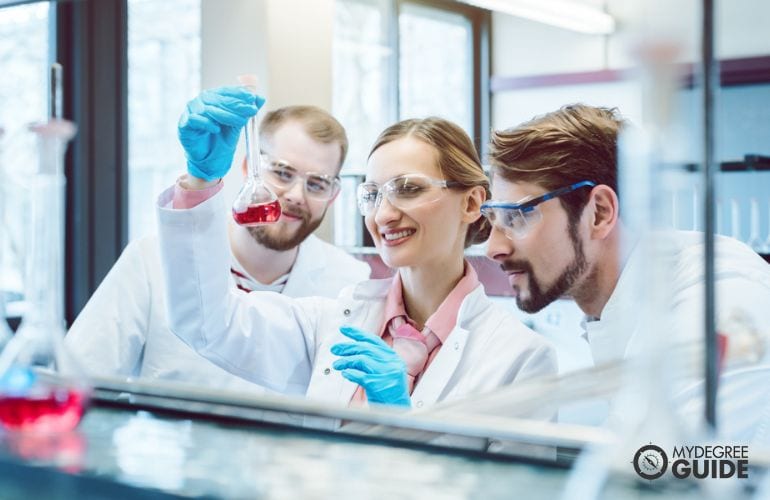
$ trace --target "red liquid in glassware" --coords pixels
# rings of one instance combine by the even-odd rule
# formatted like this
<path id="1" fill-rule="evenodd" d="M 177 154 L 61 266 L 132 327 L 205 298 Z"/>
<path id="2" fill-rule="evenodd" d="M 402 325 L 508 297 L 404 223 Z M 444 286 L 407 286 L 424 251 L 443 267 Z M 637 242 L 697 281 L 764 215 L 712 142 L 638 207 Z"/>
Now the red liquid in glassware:
<path id="1" fill-rule="evenodd" d="M 255 205 L 250 205 L 244 212 L 237 212 L 234 208 L 233 213 L 234 220 L 241 225 L 256 225 L 276 222 L 280 218 L 281 212 L 281 207 L 279 201 L 275 201 L 263 204 Z"/>
<path id="2" fill-rule="evenodd" d="M 88 398 L 83 392 L 67 388 L 48 388 L 38 393 L 20 396 L 0 395 L 0 422 L 7 429 L 11 430 L 45 432 L 64 432 L 74 429 L 82 418 Z"/>

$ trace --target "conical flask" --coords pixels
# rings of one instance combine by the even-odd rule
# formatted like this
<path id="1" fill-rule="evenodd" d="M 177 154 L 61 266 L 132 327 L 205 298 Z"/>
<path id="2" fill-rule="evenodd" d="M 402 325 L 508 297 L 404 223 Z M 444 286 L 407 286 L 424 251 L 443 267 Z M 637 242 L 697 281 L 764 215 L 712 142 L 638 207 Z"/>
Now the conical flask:
<path id="1" fill-rule="evenodd" d="M 247 123 L 244 129 L 247 165 L 247 180 L 234 201 L 232 210 L 234 220 L 241 226 L 257 226 L 276 222 L 281 216 L 281 207 L 277 197 L 263 182 L 259 175 L 259 167 L 261 159 L 259 140 L 258 122 L 255 115 Z M 239 82 L 249 91 L 256 95 L 257 78 L 253 75 L 244 75 L 239 78 Z"/>
<path id="2" fill-rule="evenodd" d="M 63 281 L 64 261 L 64 192 L 63 157 L 67 142 L 74 136 L 76 128 L 71 122 L 54 119 L 44 124 L 37 124 L 29 127 L 38 137 L 39 163 L 38 171 L 29 178 L 30 216 L 31 221 L 25 266 L 25 298 L 28 303 L 28 310 L 17 333 L 0 354 L 0 423 L 6 430 L 51 433 L 70 431 L 79 423 L 85 409 L 90 391 L 82 372 L 64 346 L 63 339 L 65 333 Z"/>

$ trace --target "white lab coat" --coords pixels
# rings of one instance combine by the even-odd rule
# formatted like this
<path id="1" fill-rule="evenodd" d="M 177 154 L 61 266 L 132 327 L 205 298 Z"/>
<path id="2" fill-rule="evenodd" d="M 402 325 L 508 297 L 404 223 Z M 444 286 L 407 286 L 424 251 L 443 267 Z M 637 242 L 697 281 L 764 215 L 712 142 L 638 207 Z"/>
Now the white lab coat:
<path id="1" fill-rule="evenodd" d="M 87 372 L 94 375 L 143 377 L 153 379 L 177 380 L 214 388 L 252 392 L 263 392 L 253 384 L 229 373 L 197 354 L 170 331 L 166 313 L 163 279 L 157 237 L 151 236 L 131 242 L 95 292 L 70 329 L 65 339 L 68 348 L 77 355 Z M 334 297 L 346 286 L 368 278 L 370 271 L 369 266 L 337 248 L 311 235 L 300 245 L 297 257 L 282 293 L 291 297 L 323 295 Z M 230 276 L 229 267 L 235 260 L 229 251 L 220 257 L 225 280 Z M 234 289 L 231 281 L 227 286 Z"/>
<path id="2" fill-rule="evenodd" d="M 703 346 L 705 286 L 703 233 L 687 231 L 670 231 L 663 235 L 670 246 L 672 256 L 665 290 L 650 289 L 644 293 L 657 294 L 665 293 L 670 303 L 666 316 L 654 323 L 655 331 L 645 331 L 640 308 L 641 299 L 634 280 L 634 276 L 645 276 L 644 263 L 638 246 L 630 255 L 614 290 L 597 321 L 584 321 L 585 334 L 596 365 L 642 355 L 653 356 L 653 363 L 662 363 L 656 371 L 664 370 L 664 376 L 651 380 L 663 380 L 664 387 L 643 388 L 643 381 L 651 379 L 645 374 L 629 377 L 629 382 L 624 389 L 623 404 L 614 403 L 609 413 L 609 422 L 615 425 L 634 420 L 627 412 L 639 411 L 625 403 L 638 399 L 645 390 L 659 395 L 666 394 L 672 399 L 676 412 L 686 410 L 692 403 L 693 390 L 687 390 L 703 379 L 701 371 L 692 372 L 691 367 L 703 366 L 703 356 L 680 350 L 683 343 Z M 758 366 L 768 366 L 770 333 L 770 266 L 746 245 L 732 238 L 717 236 L 715 249 L 716 314 L 718 331 L 726 318 L 739 310 L 748 314 L 758 332 L 765 335 L 765 353 Z M 720 412 L 729 411 L 733 404 L 723 397 L 720 401 Z M 752 395 L 750 391 L 737 396 L 744 406 Z M 732 331 L 720 329 L 728 338 L 728 350 Z M 730 376 L 730 368 L 725 368 L 723 376 Z"/>
<path id="3" fill-rule="evenodd" d="M 731 238 L 717 235 L 715 256 L 716 312 L 718 323 L 740 308 L 752 317 L 758 330 L 770 335 L 770 266 L 744 243 Z M 703 309 L 705 297 L 704 252 L 703 233 L 688 231 L 672 231 L 664 234 L 672 248 L 671 274 L 666 281 L 667 293 L 671 300 L 670 316 L 664 324 L 673 330 L 666 340 L 677 343 L 694 340 L 702 341 L 704 329 L 704 316 Z M 616 286 L 601 314 L 601 320 L 583 322 L 595 365 L 636 355 L 643 351 L 644 335 L 640 318 L 640 298 L 633 279 L 634 273 L 644 273 L 642 258 L 638 246 L 630 255 L 622 271 Z M 659 290 L 649 289 L 650 294 L 663 293 Z"/>
<path id="4" fill-rule="evenodd" d="M 222 219 L 223 197 L 219 194 L 189 210 L 175 210 L 159 205 L 159 231 L 164 269 L 168 282 L 175 284 L 167 289 L 171 329 L 203 355 L 229 371 L 255 383 L 285 394 L 305 395 L 307 399 L 348 405 L 357 385 L 343 378 L 331 365 L 337 357 L 329 352 L 332 345 L 350 340 L 339 332 L 340 325 L 352 325 L 369 332 L 379 332 L 382 326 L 385 303 L 390 280 L 368 280 L 344 289 L 336 300 L 314 297 L 295 299 L 269 292 L 238 294 L 228 290 L 224 268 L 219 264 L 227 253 L 225 225 Z M 504 308 L 492 303 L 480 285 L 461 302 L 455 327 L 413 391 L 413 408 L 425 408 L 436 402 L 487 391 L 534 376 L 556 373 L 556 355 L 549 342 L 527 328 Z M 334 428 L 335 422 L 311 422 L 305 424 Z"/>

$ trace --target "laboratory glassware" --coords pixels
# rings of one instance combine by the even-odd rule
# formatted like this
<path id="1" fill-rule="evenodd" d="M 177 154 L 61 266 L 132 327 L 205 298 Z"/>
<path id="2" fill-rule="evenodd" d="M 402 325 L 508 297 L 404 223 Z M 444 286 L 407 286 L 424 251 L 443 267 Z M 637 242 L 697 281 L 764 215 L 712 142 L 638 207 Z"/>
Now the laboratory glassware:
<path id="1" fill-rule="evenodd" d="M 688 130 L 676 115 L 675 99 L 679 82 L 677 66 L 686 45 L 680 31 L 664 22 L 649 24 L 648 19 L 664 19 L 665 5 L 659 1 L 633 3 L 638 10 L 632 18 L 637 24 L 629 27 L 629 52 L 636 60 L 636 73 L 640 91 L 642 115 L 640 120 L 622 130 L 618 138 L 618 181 L 620 212 L 626 214 L 623 248 L 633 248 L 634 265 L 624 271 L 623 278 L 633 293 L 637 310 L 635 330 L 623 352 L 635 352 L 630 359 L 625 353 L 621 362 L 623 383 L 611 400 L 607 426 L 619 437 L 614 443 L 587 449 L 579 457 L 564 489 L 562 498 L 598 498 L 608 482 L 617 477 L 638 481 L 631 460 L 642 446 L 653 443 L 667 449 L 673 444 L 687 442 L 689 430 L 679 419 L 674 398 L 676 392 L 685 382 L 685 359 L 676 355 L 671 346 L 677 337 L 670 280 L 674 267 L 675 246 L 669 227 L 679 225 L 676 196 L 665 190 L 682 174 L 669 166 L 684 164 Z M 611 332 L 619 337 L 625 332 Z"/>
<path id="2" fill-rule="evenodd" d="M 770 255 L 770 200 L 768 200 L 768 210 L 767 214 L 768 226 L 768 235 L 764 245 L 763 253 Z"/>
<path id="3" fill-rule="evenodd" d="M 255 115 L 249 119 L 244 129 L 247 167 L 248 172 L 246 182 L 235 199 L 232 210 L 234 220 L 241 226 L 257 226 L 276 222 L 280 218 L 281 208 L 278 198 L 264 183 L 259 175 L 259 168 L 262 157 L 259 142 L 258 120 Z M 239 78 L 239 82 L 250 92 L 256 94 L 257 80 L 254 75 L 244 75 Z"/>
<path id="4" fill-rule="evenodd" d="M 741 225 L 740 206 L 738 200 L 734 198 L 730 198 L 730 214 L 731 222 L 730 234 L 732 238 L 743 241 L 741 239 Z"/>
<path id="5" fill-rule="evenodd" d="M 750 247 L 758 253 L 762 251 L 764 244 L 760 237 L 760 216 L 759 203 L 758 199 L 753 197 L 750 201 L 750 228 L 749 239 L 747 243 L 749 247 Z"/>
<path id="6" fill-rule="evenodd" d="M 58 118 L 54 99 L 51 107 L 52 117 L 48 122 L 30 125 L 30 129 L 37 137 L 39 161 L 37 171 L 29 178 L 30 218 L 28 249 L 25 265 L 25 298 L 28 308 L 17 333 L 0 353 L 0 425 L 10 431 L 29 431 L 49 434 L 69 431 L 79 423 L 89 400 L 90 389 L 76 361 L 66 348 L 63 341 L 65 332 L 63 275 L 64 269 L 65 178 L 63 171 L 64 152 L 67 144 L 76 132 L 75 124 Z M 60 88 L 61 68 L 53 66 L 51 88 Z"/>
<path id="7" fill-rule="evenodd" d="M 4 182 L 0 184 L 0 228 L 4 237 L 0 241 L 0 347 L 4 346 L 10 339 L 12 335 L 10 328 L 7 322 L 7 318 L 5 305 L 6 291 L 4 287 L 5 284 L 2 278 L 3 274 L 3 267 L 5 263 L 4 258 L 4 254 L 7 235 L 7 230 L 5 218 L 5 206 L 8 196 L 3 192 L 6 188 L 8 182 Z M 1 139 L 5 131 L 0 127 L 0 137 Z M 0 166 L 0 172 L 3 172 L 1 164 Z"/>

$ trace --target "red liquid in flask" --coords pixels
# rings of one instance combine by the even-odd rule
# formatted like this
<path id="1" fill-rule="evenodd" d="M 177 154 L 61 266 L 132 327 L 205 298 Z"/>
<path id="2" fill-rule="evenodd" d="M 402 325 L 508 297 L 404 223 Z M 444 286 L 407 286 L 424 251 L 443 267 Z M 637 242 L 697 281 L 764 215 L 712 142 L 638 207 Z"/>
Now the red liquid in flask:
<path id="1" fill-rule="evenodd" d="M 234 208 L 233 213 L 234 220 L 241 225 L 256 225 L 276 222 L 280 218 L 281 212 L 281 207 L 279 201 L 275 201 L 263 204 L 251 205 L 243 212 L 237 212 Z"/>
<path id="2" fill-rule="evenodd" d="M 84 392 L 68 388 L 57 387 L 47 389 L 38 393 L 19 396 L 0 395 L 0 422 L 7 429 L 11 430 L 45 432 L 65 432 L 74 429 L 82 418 L 88 399 Z"/>

